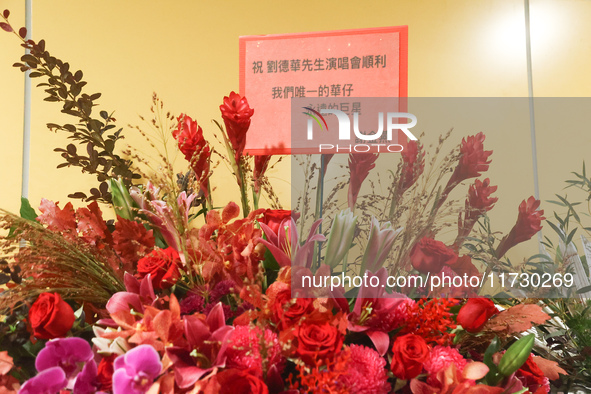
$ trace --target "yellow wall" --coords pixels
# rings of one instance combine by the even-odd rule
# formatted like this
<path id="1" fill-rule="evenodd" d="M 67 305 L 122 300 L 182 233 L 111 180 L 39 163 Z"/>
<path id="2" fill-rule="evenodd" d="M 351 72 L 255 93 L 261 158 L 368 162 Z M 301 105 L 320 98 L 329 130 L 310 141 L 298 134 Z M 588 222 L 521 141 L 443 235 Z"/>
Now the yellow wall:
<path id="1" fill-rule="evenodd" d="M 286 33 L 399 25 L 409 25 L 409 97 L 525 97 L 527 90 L 523 0 L 390 0 L 365 2 L 353 1 L 175 1 L 105 0 L 97 1 L 35 0 L 33 6 L 33 38 L 46 38 L 48 51 L 84 71 L 89 91 L 102 91 L 101 108 L 113 110 L 120 125 L 139 124 L 138 114 L 147 115 L 152 93 L 157 92 L 171 111 L 191 114 L 210 134 L 216 130 L 210 119 L 220 119 L 218 108 L 223 96 L 238 88 L 238 37 L 242 35 Z M 590 96 L 591 36 L 591 3 L 583 0 L 531 0 L 534 88 L 536 96 Z M 22 103 L 22 74 L 11 66 L 19 57 L 20 50 L 16 38 L 0 33 L 0 134 L 3 138 L 0 147 L 0 206 L 17 211 L 20 186 Z M 65 144 L 64 136 L 48 132 L 44 123 L 64 120 L 55 104 L 42 102 L 42 91 L 34 90 L 33 103 L 30 198 L 34 207 L 42 197 L 63 202 L 74 187 L 86 191 L 94 180 L 75 169 L 55 170 L 61 158 L 51 150 Z M 502 130 L 487 137 L 487 147 L 495 151 L 489 176 L 499 185 L 499 202 L 493 213 L 495 229 L 507 231 L 514 222 L 518 203 L 533 192 L 529 129 L 525 127 L 509 136 Z M 563 131 L 569 138 L 560 147 L 556 146 L 555 130 L 541 128 L 538 137 L 542 199 L 548 199 L 561 189 L 569 171 L 578 170 L 589 146 L 589 133 Z M 218 201 L 238 198 L 232 179 L 222 183 L 230 174 L 224 168 L 215 177 Z M 289 160 L 271 175 L 282 199 L 289 202 Z M 4 0 L 1 6 L 12 10 L 12 24 L 24 25 L 24 0 Z M 131 133 L 126 141 L 141 148 L 141 139 Z M 454 140 L 458 143 L 462 135 L 455 135 Z"/>

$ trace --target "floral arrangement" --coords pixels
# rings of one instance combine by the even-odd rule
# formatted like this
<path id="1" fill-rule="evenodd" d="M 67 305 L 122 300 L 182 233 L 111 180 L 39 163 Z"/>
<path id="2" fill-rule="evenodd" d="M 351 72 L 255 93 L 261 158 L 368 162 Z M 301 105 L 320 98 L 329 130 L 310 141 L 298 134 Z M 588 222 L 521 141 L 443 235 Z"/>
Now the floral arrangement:
<path id="1" fill-rule="evenodd" d="M 516 225 L 503 237 L 491 230 L 487 215 L 497 201 L 490 179 L 478 179 L 490 167 L 492 151 L 485 151 L 483 133 L 464 138 L 454 151 L 438 162 L 439 146 L 431 159 L 421 144 L 410 140 L 392 176 L 389 191 L 381 200 L 360 192 L 379 156 L 372 154 L 349 155 L 346 210 L 331 201 L 341 184 L 324 201 L 324 221 L 309 199 L 300 200 L 298 210 L 282 210 L 266 174 L 276 160 L 269 156 L 252 157 L 244 152 L 251 116 L 256 116 L 247 99 L 233 92 L 222 100 L 218 135 L 228 154 L 222 155 L 206 137 L 202 127 L 188 115 L 164 115 L 162 102 L 154 96 L 152 126 L 164 142 L 170 135 L 186 161 L 186 170 L 177 175 L 167 152 L 160 153 L 162 171 L 146 171 L 150 164 L 130 150 L 117 151 L 123 136 L 108 111 L 94 111 L 99 94 L 85 94 L 81 73 L 48 53 L 44 41 L 25 40 L 26 30 L 15 33 L 29 51 L 16 66 L 40 79 L 48 100 L 62 104 L 62 112 L 77 119 L 77 123 L 48 126 L 69 133 L 75 143 L 55 150 L 64 157 L 64 166 L 76 166 L 97 178 L 98 185 L 89 192 L 74 192 L 69 197 L 84 200 L 87 206 L 75 209 L 70 201 L 63 206 L 44 199 L 36 210 L 24 198 L 20 216 L 1 210 L 0 225 L 5 232 L 0 241 L 3 292 L 0 301 L 0 393 L 412 393 L 550 393 L 551 386 L 584 385 L 570 364 L 550 347 L 548 338 L 560 338 L 553 326 L 559 310 L 548 294 L 530 288 L 535 298 L 482 298 L 481 288 L 395 288 L 343 286 L 313 294 L 305 293 L 296 277 L 361 273 L 381 280 L 392 274 L 441 275 L 483 275 L 543 270 L 540 255 L 515 268 L 505 256 L 508 249 L 535 236 L 544 220 L 539 201 L 531 197 L 520 203 Z M 218 157 L 232 168 L 242 201 L 218 208 L 213 200 L 211 176 Z M 463 206 L 449 198 L 452 191 L 474 178 Z M 449 243 L 438 240 L 438 231 L 457 222 L 457 237 Z M 304 172 L 320 179 L 320 167 L 306 156 Z M 104 220 L 103 211 L 111 205 L 116 212 L 116 220 Z M 5 10 L 0 28 L 13 33 Z M 269 209 L 258 207 L 263 194 L 271 204 Z M 358 258 L 349 259 L 355 247 L 361 249 Z M 332 156 L 321 158 L 327 166 Z"/>

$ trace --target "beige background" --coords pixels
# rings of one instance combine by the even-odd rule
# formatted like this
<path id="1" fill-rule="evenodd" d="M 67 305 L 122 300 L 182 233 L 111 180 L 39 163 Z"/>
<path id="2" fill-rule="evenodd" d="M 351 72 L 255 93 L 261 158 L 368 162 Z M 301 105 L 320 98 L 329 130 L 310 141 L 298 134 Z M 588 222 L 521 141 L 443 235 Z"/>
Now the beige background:
<path id="1" fill-rule="evenodd" d="M 526 66 L 523 0 L 394 0 L 365 2 L 353 1 L 173 1 L 105 0 L 97 1 L 35 0 L 33 6 L 33 39 L 46 39 L 48 51 L 70 63 L 74 69 L 83 69 L 89 92 L 102 92 L 101 109 L 114 110 L 119 125 L 139 124 L 138 114 L 148 115 L 152 92 L 157 92 L 173 113 L 185 112 L 196 118 L 209 134 L 216 130 L 210 119 L 220 119 L 218 108 L 223 96 L 238 88 L 238 37 L 242 35 L 287 33 L 400 25 L 409 25 L 409 97 L 523 97 L 528 95 Z M 536 96 L 586 97 L 591 95 L 591 26 L 591 2 L 582 0 L 531 0 L 533 71 L 534 92 Z M 0 168 L 0 207 L 18 211 L 20 195 L 23 103 L 23 74 L 11 66 L 22 55 L 16 37 L 0 32 Z M 42 92 L 34 89 L 31 151 L 30 200 L 35 207 L 42 197 L 63 202 L 70 191 L 88 189 L 94 182 L 93 177 L 80 174 L 77 169 L 54 169 L 61 159 L 52 149 L 66 144 L 64 136 L 48 132 L 45 123 L 63 121 L 58 106 L 42 101 Z M 498 185 L 499 202 L 492 214 L 495 230 L 507 231 L 514 222 L 519 202 L 533 193 L 530 132 L 526 126 L 515 131 L 500 130 L 487 136 L 486 147 L 494 150 L 492 167 L 487 175 Z M 589 148 L 590 134 L 574 128 L 543 127 L 543 113 L 539 113 L 538 152 L 541 199 L 545 200 L 560 192 L 571 171 L 579 170 Z M 214 177 L 217 203 L 239 198 L 236 189 L 224 167 Z M 282 200 L 289 202 L 289 161 L 270 174 Z M 0 7 L 12 10 L 11 22 L 16 26 L 24 25 L 24 0 L 2 0 Z M 127 142 L 143 150 L 142 140 L 130 131 Z M 426 143 L 435 139 L 439 130 L 426 137 Z M 523 255 L 535 248 L 535 244 L 521 249 Z M 463 135 L 455 134 L 454 141 L 458 143 Z M 549 212 L 554 207 L 544 203 Z"/>

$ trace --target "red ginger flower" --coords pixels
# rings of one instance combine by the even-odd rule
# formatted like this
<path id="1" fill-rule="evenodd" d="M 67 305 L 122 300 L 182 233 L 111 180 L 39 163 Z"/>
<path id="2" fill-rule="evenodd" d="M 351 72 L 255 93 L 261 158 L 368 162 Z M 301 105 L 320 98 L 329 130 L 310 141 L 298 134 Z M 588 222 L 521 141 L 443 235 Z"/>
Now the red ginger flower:
<path id="1" fill-rule="evenodd" d="M 348 205 L 351 210 L 353 210 L 362 184 L 370 172 L 375 166 L 375 162 L 378 158 L 378 154 L 370 153 L 351 153 L 349 156 L 349 160 L 350 180 L 348 194 Z"/>
<path id="2" fill-rule="evenodd" d="M 460 148 L 460 156 L 459 161 L 444 191 L 443 196 L 447 196 L 452 189 L 458 184 L 464 180 L 480 176 L 482 172 L 487 171 L 491 160 L 486 161 L 493 152 L 484 150 L 483 143 L 485 139 L 485 135 L 481 132 L 474 136 L 470 136 L 462 140 Z"/>
<path id="3" fill-rule="evenodd" d="M 259 193 L 262 179 L 268 167 L 270 161 L 271 155 L 257 155 L 254 159 L 254 172 L 253 170 L 254 189 L 255 193 Z"/>
<path id="4" fill-rule="evenodd" d="M 494 207 L 494 205 L 498 200 L 498 198 L 490 196 L 497 190 L 497 186 L 490 186 L 490 179 L 488 177 L 483 181 L 476 179 L 474 184 L 470 186 L 465 204 L 464 220 L 458 220 L 458 236 L 454 244 L 457 251 L 464 238 L 470 234 L 479 217 L 483 215 Z"/>
<path id="5" fill-rule="evenodd" d="M 400 193 L 402 193 L 411 187 L 417 180 L 424 170 L 424 159 L 425 155 L 423 151 L 423 147 L 416 141 L 412 140 L 408 142 L 406 149 L 401 152 L 403 162 L 399 182 Z"/>
<path id="6" fill-rule="evenodd" d="M 365 346 L 352 344 L 350 347 L 350 358 L 347 372 L 341 379 L 346 387 L 350 388 L 351 392 L 362 394 L 385 394 L 389 393 L 391 389 L 385 369 L 386 363 L 385 359 L 374 350 Z"/>
<path id="7" fill-rule="evenodd" d="M 251 122 L 251 118 L 254 113 L 254 109 L 251 109 L 246 98 L 241 96 L 235 92 L 231 92 L 229 97 L 224 97 L 223 104 L 219 106 L 226 128 L 227 136 L 233 150 L 234 150 L 236 163 L 239 163 L 245 147 L 246 141 L 246 134 L 249 128 Z"/>
<path id="8" fill-rule="evenodd" d="M 202 128 L 192 118 L 182 113 L 177 119 L 179 123 L 177 129 L 173 131 L 173 136 L 178 142 L 179 150 L 184 154 L 185 158 L 190 164 L 200 184 L 200 187 L 206 197 L 208 194 L 208 180 L 210 168 L 210 163 L 211 149 L 204 137 Z"/>
<path id="9" fill-rule="evenodd" d="M 496 251 L 497 258 L 500 258 L 511 248 L 516 245 L 532 238 L 536 233 L 542 229 L 541 221 L 545 219 L 542 215 L 544 214 L 544 210 L 538 210 L 541 202 L 531 195 L 528 200 L 523 200 L 519 206 L 519 211 L 518 218 L 516 223 L 507 236 L 504 237 L 500 243 Z"/>

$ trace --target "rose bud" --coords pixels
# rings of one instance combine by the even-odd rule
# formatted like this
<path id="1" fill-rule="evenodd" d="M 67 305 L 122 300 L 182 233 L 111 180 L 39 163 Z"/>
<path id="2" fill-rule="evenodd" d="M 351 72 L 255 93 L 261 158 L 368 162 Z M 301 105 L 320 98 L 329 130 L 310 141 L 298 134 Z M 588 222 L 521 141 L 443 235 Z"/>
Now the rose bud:
<path id="1" fill-rule="evenodd" d="M 457 321 L 467 332 L 474 333 L 481 331 L 484 326 L 491 317 L 498 312 L 493 302 L 487 298 L 470 298 L 460 310 L 457 316 Z"/>

